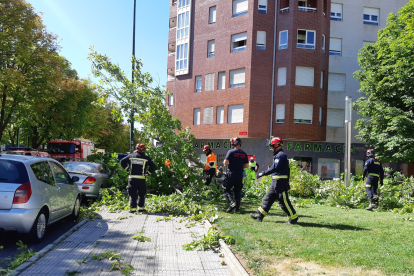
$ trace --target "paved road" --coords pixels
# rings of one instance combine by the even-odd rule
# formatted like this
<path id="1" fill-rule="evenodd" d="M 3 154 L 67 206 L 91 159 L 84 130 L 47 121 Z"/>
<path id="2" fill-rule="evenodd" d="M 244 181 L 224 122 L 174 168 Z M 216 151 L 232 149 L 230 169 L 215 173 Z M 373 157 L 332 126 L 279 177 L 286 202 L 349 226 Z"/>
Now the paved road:
<path id="1" fill-rule="evenodd" d="M 12 232 L 0 233 L 0 244 L 5 248 L 2 250 L 0 250 L 0 268 L 7 268 L 7 257 L 13 257 L 21 252 L 17 248 L 16 242 L 21 240 L 28 245 L 28 248 L 32 248 L 35 252 L 39 252 L 43 248 L 52 243 L 58 238 L 69 230 L 77 224 L 70 218 L 66 218 L 49 226 L 47 231 L 47 235 L 44 241 L 38 244 L 29 243 L 26 239 L 25 235 Z"/>

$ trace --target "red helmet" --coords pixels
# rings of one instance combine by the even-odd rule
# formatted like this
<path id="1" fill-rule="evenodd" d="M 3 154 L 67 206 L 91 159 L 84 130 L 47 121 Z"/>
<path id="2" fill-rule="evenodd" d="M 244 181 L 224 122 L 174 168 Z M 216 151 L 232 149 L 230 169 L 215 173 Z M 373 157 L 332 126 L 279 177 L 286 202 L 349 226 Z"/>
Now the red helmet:
<path id="1" fill-rule="evenodd" d="M 367 157 L 375 157 L 375 151 L 372 149 L 368 149 L 366 153 Z"/>
<path id="2" fill-rule="evenodd" d="M 279 137 L 274 137 L 270 140 L 269 145 L 270 146 L 283 146 L 283 140 Z"/>
<path id="3" fill-rule="evenodd" d="M 230 141 L 233 147 L 234 146 L 241 145 L 241 139 L 238 137 L 233 137 L 235 138 L 231 138 Z"/>
<path id="4" fill-rule="evenodd" d="M 211 149 L 209 145 L 205 145 L 203 148 L 203 150 L 204 152 L 208 150 L 212 150 Z"/>
<path id="5" fill-rule="evenodd" d="M 141 143 L 138 143 L 136 146 L 137 153 L 138 152 L 144 152 L 146 149 L 145 145 Z"/>

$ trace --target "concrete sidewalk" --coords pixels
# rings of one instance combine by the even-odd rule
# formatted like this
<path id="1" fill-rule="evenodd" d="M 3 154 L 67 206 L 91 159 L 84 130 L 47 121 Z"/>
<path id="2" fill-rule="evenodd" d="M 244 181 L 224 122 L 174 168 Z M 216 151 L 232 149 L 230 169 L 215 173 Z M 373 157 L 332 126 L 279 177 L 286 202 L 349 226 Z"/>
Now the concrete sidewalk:
<path id="1" fill-rule="evenodd" d="M 179 223 L 177 219 L 156 222 L 157 218 L 164 217 L 158 214 L 130 214 L 126 212 L 118 213 L 101 212 L 102 218 L 87 222 L 43 256 L 37 260 L 31 260 L 22 265 L 17 274 L 22 276 L 33 275 L 61 276 L 66 275 L 123 275 L 118 271 L 109 271 L 110 266 L 115 260 L 109 261 L 108 259 L 92 260 L 92 254 L 96 255 L 110 251 L 115 251 L 123 256 L 121 263 L 132 265 L 135 269 L 131 275 L 196 276 L 200 275 L 228 276 L 232 275 L 227 265 L 221 265 L 224 259 L 211 251 L 185 251 L 181 246 L 201 237 L 206 231 L 203 225 L 198 224 L 194 227 L 186 228 L 185 222 Z M 144 237 L 152 238 L 150 242 L 141 242 L 131 239 L 140 231 Z M 86 262 L 81 261 L 86 257 Z"/>

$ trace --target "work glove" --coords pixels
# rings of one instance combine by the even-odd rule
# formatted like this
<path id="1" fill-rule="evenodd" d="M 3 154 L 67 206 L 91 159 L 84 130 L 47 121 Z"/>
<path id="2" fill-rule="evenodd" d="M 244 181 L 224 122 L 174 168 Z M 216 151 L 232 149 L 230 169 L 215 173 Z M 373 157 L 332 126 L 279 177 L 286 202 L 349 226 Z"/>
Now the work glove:
<path id="1" fill-rule="evenodd" d="M 262 177 L 264 174 L 262 171 L 261 173 L 259 173 L 257 177 L 258 179 Z"/>

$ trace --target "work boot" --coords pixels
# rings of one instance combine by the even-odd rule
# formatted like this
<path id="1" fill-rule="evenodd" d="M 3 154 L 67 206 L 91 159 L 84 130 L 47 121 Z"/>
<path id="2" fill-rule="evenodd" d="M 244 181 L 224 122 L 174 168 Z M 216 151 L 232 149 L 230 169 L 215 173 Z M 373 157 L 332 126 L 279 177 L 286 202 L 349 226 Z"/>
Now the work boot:
<path id="1" fill-rule="evenodd" d="M 138 213 L 145 213 L 148 211 L 143 207 L 138 209 Z"/>
<path id="2" fill-rule="evenodd" d="M 261 212 L 257 210 L 256 213 L 250 213 L 251 218 L 252 218 L 257 221 L 260 222 L 262 222 L 264 217 L 264 216 Z"/>
<path id="3" fill-rule="evenodd" d="M 236 203 L 235 202 L 231 202 L 230 205 L 226 211 L 228 213 L 229 213 L 235 209 L 236 207 Z"/>
<path id="4" fill-rule="evenodd" d="M 379 202 L 378 198 L 374 198 L 376 199 L 373 199 L 374 203 L 373 205 L 373 209 L 378 209 L 378 200 Z"/>
<path id="5" fill-rule="evenodd" d="M 297 224 L 298 220 L 298 218 L 291 220 L 289 220 L 283 224 L 289 225 L 292 225 Z"/>
<path id="6" fill-rule="evenodd" d="M 375 205 L 374 199 L 370 199 L 370 205 L 365 209 L 371 211 L 373 209 L 375 209 L 379 207 Z"/>
<path id="7" fill-rule="evenodd" d="M 240 202 L 238 203 L 236 203 L 235 212 L 238 213 L 240 212 Z"/>

